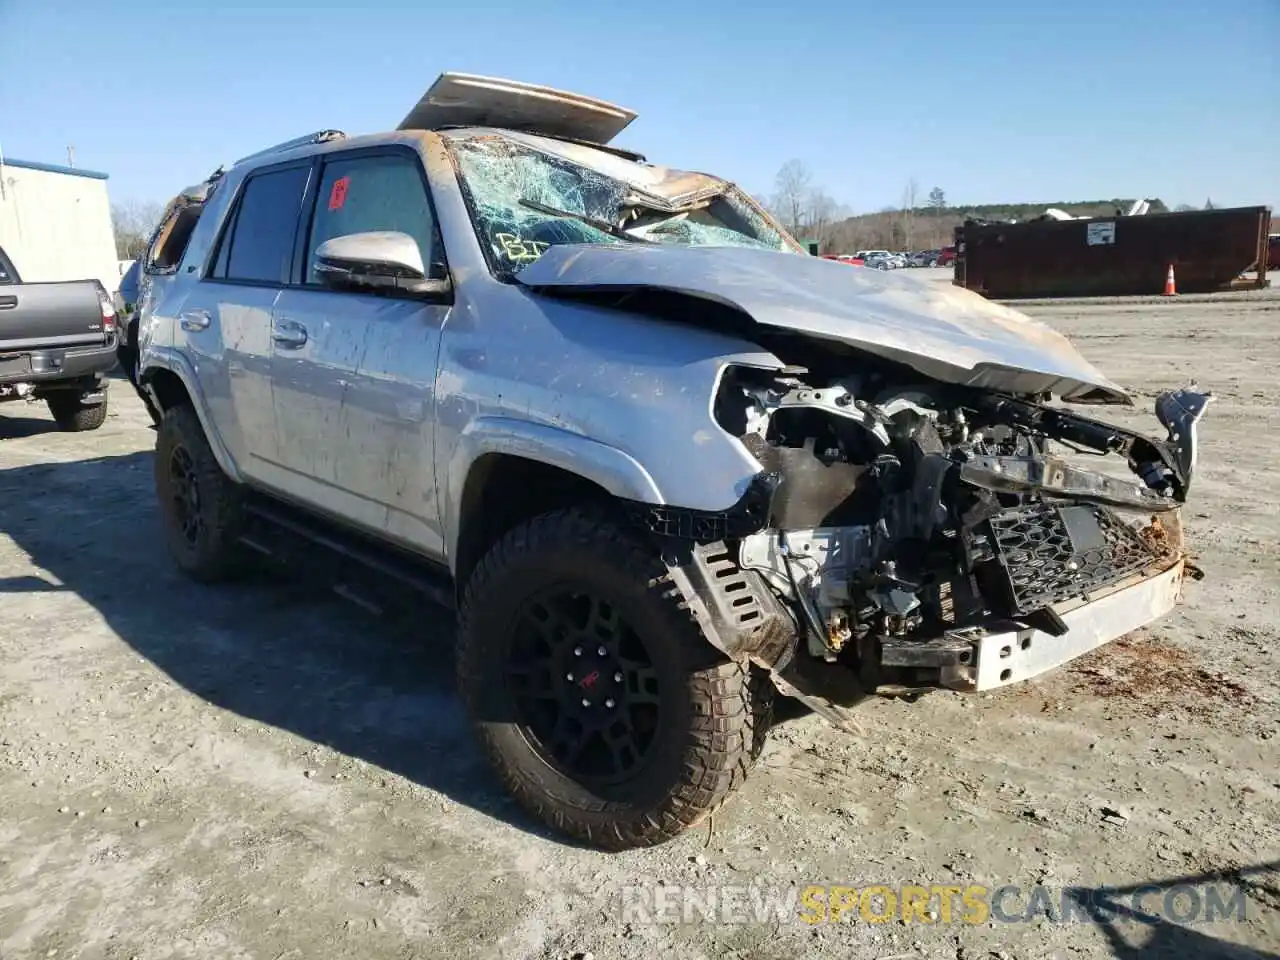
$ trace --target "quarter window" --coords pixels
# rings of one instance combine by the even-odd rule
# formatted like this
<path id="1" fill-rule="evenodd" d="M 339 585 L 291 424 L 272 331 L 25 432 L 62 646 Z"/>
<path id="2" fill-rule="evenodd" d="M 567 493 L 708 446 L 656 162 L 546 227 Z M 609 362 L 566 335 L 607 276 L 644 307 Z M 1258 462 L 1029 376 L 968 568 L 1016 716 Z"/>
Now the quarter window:
<path id="1" fill-rule="evenodd" d="M 408 156 L 377 155 L 333 160 L 325 164 L 308 243 L 307 284 L 320 283 L 315 266 L 315 252 L 322 243 L 335 237 L 362 232 L 393 231 L 407 234 L 416 241 L 425 268 L 430 273 L 433 261 L 442 260 L 429 200 L 417 160 Z"/>
<path id="2" fill-rule="evenodd" d="M 288 282 L 300 208 L 310 173 L 310 166 L 298 166 L 254 175 L 245 183 L 233 224 L 228 228 L 214 273 L 215 277 L 235 281 L 283 284 Z"/>

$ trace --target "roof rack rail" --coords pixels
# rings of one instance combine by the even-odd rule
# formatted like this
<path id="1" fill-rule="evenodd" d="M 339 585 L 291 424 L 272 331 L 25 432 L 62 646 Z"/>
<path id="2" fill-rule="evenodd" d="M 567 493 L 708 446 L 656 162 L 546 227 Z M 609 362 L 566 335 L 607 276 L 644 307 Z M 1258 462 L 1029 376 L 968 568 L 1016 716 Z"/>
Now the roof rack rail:
<path id="1" fill-rule="evenodd" d="M 248 155 L 235 161 L 233 166 L 237 166 L 249 160 L 303 146 L 345 139 L 347 135 L 341 130 L 322 130 L 310 134 L 291 139 Z"/>

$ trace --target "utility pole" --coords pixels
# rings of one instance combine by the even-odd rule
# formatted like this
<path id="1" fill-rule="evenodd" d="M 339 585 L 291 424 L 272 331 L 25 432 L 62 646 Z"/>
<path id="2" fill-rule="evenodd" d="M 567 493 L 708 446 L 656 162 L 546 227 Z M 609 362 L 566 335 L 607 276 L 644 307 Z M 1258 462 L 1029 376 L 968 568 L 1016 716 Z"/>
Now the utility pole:
<path id="1" fill-rule="evenodd" d="M 67 159 L 68 167 L 75 168 L 74 149 L 74 145 L 67 145 Z"/>

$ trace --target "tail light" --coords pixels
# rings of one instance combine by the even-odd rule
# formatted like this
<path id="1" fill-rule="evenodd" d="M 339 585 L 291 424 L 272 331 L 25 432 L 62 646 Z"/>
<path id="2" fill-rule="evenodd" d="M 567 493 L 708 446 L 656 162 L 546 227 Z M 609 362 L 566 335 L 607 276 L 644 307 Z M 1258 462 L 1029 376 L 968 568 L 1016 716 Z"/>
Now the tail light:
<path id="1" fill-rule="evenodd" d="M 117 322 L 117 317 L 114 305 L 110 296 L 99 283 L 98 294 L 100 304 L 103 330 L 104 336 L 111 336 L 116 332 Z"/>

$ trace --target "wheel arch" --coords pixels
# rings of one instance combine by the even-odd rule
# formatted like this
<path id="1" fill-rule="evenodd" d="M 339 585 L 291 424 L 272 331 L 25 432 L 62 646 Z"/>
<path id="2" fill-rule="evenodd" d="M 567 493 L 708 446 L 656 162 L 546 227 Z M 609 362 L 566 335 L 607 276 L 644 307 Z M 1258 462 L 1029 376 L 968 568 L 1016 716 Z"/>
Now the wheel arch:
<path id="1" fill-rule="evenodd" d="M 146 358 L 146 366 L 139 372 L 139 388 L 146 392 L 161 415 L 176 406 L 190 406 L 195 413 L 216 460 L 226 475 L 235 482 L 241 482 L 241 477 L 230 454 L 207 414 L 206 404 L 193 369 L 185 357 L 173 354 L 158 355 L 153 347 Z"/>
<path id="2" fill-rule="evenodd" d="M 616 499 L 661 504 L 665 502 L 655 481 L 639 462 L 617 448 L 554 427 L 498 417 L 477 418 L 460 437 L 448 467 L 445 519 L 450 565 L 459 592 L 487 547 L 520 523 L 544 512 L 583 503 L 601 503 Z"/>

